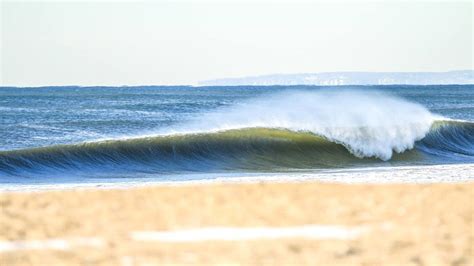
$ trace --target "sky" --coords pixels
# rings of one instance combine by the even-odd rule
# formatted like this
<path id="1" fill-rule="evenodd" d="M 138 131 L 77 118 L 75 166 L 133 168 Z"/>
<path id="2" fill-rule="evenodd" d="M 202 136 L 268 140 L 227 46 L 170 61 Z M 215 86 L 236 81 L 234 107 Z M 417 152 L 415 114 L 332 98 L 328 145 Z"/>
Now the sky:
<path id="1" fill-rule="evenodd" d="M 450 2 L 381 1 L 377 2 L 339 1 L 298 2 L 238 1 L 208 2 L 185 1 L 175 2 L 117 2 L 111 1 L 81 2 L 1 1 L 0 86 L 93 85 L 178 85 L 195 84 L 200 80 L 281 73 L 302 73 L 344 71 L 447 71 L 473 68 L 473 41 L 472 2 Z"/>

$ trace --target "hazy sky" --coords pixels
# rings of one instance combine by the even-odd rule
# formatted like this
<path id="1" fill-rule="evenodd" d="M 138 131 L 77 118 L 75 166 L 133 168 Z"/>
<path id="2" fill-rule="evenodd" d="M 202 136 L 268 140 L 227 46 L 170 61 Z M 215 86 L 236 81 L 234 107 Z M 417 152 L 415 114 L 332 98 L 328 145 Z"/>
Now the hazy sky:
<path id="1" fill-rule="evenodd" d="M 187 2 L 174 3 L 90 2 L 6 2 L 1 0 L 1 54 L 0 85 L 32 86 L 47 85 L 122 85 L 157 84 L 193 84 L 200 80 L 263 74 L 339 71 L 442 71 L 472 68 L 473 52 L 472 2 L 410 2 L 356 3 L 270 3 L 262 1 L 256 4 L 244 2 L 198 4 Z"/>

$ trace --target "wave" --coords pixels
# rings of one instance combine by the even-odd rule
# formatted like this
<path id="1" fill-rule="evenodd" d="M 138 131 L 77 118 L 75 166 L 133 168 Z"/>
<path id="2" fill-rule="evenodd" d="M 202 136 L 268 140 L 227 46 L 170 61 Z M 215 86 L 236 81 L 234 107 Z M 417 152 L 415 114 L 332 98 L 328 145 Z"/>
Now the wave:
<path id="1" fill-rule="evenodd" d="M 395 154 L 388 163 L 374 157 L 363 158 L 355 156 L 342 144 L 334 142 L 324 137 L 308 132 L 296 132 L 283 129 L 251 128 L 210 133 L 163 136 L 123 140 L 116 140 L 68 145 L 62 145 L 4 152 L 0 152 L 0 172 L 16 175 L 50 173 L 66 171 L 88 172 L 93 171 L 121 171 L 166 173 L 170 172 L 232 170 L 259 170 L 263 171 L 291 169 L 306 169 L 363 166 L 386 163 L 395 164 L 434 163 L 448 160 L 457 161 L 467 160 L 474 162 L 474 123 L 441 121 L 434 123 L 426 137 L 414 144 L 415 148 L 407 152 Z"/>
<path id="2" fill-rule="evenodd" d="M 425 107 L 400 98 L 381 93 L 374 92 L 346 90 L 337 91 L 293 91 L 280 93 L 239 104 L 210 113 L 202 115 L 197 119 L 177 128 L 173 131 L 167 131 L 165 134 L 207 132 L 213 132 L 246 128 L 280 128 L 298 132 L 309 132 L 324 137 L 330 141 L 342 144 L 357 157 L 375 157 L 388 161 L 392 156 L 394 151 L 399 153 L 412 148 L 415 142 L 421 139 L 426 135 L 434 121 L 441 118 L 429 112 Z"/>
<path id="3" fill-rule="evenodd" d="M 108 140 L 67 145 L 61 145 L 0 152 L 0 175 L 31 176 L 67 173 L 136 173 L 203 172 L 218 171 L 279 171 L 295 169 L 311 169 L 385 165 L 446 163 L 453 162 L 474 162 L 474 123 L 467 121 L 451 121 L 432 114 L 420 105 L 387 95 L 348 91 L 344 92 L 311 92 L 285 93 L 241 104 L 204 115 L 181 126 L 161 132 L 157 135 Z"/>

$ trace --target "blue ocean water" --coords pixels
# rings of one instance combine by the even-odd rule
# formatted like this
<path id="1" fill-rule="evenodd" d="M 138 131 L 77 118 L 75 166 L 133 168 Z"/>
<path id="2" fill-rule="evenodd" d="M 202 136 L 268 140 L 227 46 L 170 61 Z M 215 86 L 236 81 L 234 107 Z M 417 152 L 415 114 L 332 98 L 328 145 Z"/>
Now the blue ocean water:
<path id="1" fill-rule="evenodd" d="M 157 86 L 135 87 L 60 87 L 18 88 L 0 87 L 0 182 L 11 182 L 42 179 L 54 180 L 58 176 L 75 178 L 152 176 L 158 178 L 172 174 L 236 172 L 277 172 L 371 166 L 459 163 L 474 163 L 474 85 L 451 85 L 444 86 L 340 86 L 336 87 L 298 86 L 168 87 Z"/>

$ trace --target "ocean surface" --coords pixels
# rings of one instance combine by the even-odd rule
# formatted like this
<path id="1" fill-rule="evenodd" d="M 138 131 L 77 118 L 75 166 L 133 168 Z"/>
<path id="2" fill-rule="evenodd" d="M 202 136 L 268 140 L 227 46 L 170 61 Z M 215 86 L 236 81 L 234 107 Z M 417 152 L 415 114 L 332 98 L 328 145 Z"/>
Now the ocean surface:
<path id="1" fill-rule="evenodd" d="M 160 86 L 134 87 L 60 87 L 18 88 L 0 87 L 0 185 L 9 186 L 17 184 L 30 185 L 39 184 L 133 182 L 139 180 L 170 181 L 195 180 L 241 176 L 279 175 L 350 171 L 361 169 L 378 169 L 474 163 L 474 85 L 444 85 L 440 86 L 342 86 L 333 87 L 305 86 L 164 87 Z M 474 174 L 468 169 L 466 178 L 474 178 Z"/>

